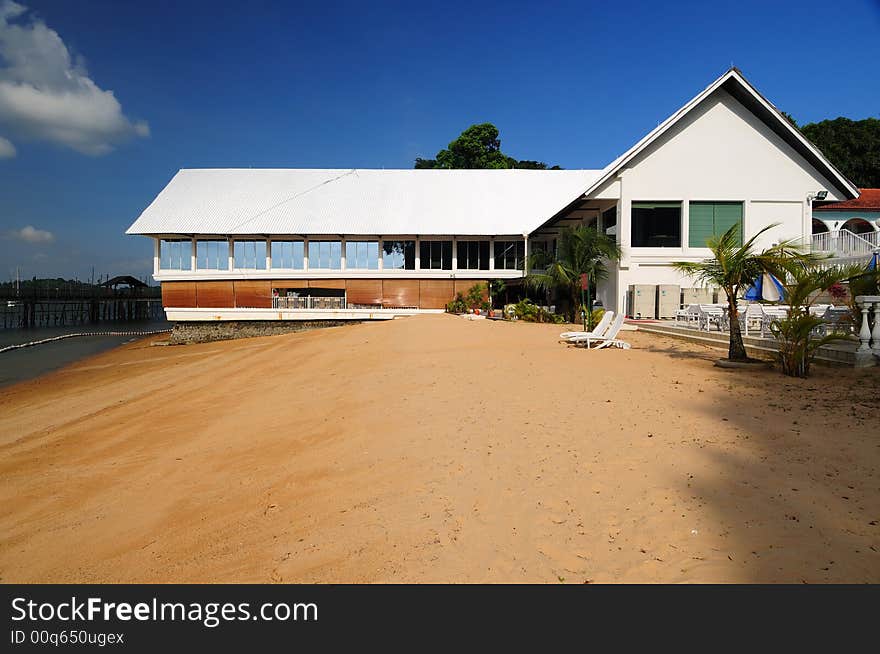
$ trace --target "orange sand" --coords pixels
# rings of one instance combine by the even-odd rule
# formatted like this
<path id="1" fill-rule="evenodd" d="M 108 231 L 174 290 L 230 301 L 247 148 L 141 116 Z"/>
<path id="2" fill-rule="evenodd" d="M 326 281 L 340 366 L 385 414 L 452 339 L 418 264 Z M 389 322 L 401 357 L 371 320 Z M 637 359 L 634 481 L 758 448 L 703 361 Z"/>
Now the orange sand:
<path id="1" fill-rule="evenodd" d="M 17 582 L 880 582 L 880 370 L 817 369 L 810 380 L 787 379 L 776 372 L 728 371 L 711 367 L 719 351 L 642 333 L 626 332 L 632 351 L 578 351 L 556 343 L 559 326 L 467 321 L 449 316 L 420 317 L 251 340 L 163 348 L 141 341 L 0 392 L 0 582 Z"/>

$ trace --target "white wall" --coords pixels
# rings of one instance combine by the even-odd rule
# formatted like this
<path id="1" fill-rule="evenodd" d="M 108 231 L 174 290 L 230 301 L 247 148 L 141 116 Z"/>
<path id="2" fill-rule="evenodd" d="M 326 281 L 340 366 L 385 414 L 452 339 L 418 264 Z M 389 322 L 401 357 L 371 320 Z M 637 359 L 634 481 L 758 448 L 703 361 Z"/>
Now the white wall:
<path id="1" fill-rule="evenodd" d="M 623 253 L 615 285 L 607 282 L 599 292 L 607 306 L 623 311 L 628 285 L 670 283 L 691 287 L 697 284 L 678 274 L 667 264 L 677 260 L 698 260 L 710 256 L 709 249 L 688 247 L 688 201 L 742 201 L 744 205 L 744 230 L 746 239 L 771 223 L 782 223 L 761 237 L 757 247 L 762 248 L 782 239 L 808 237 L 811 232 L 811 212 L 807 194 L 827 189 L 829 199 L 844 199 L 829 181 L 753 114 L 725 91 L 718 89 L 637 157 L 613 180 L 597 191 L 596 197 L 605 197 L 617 187 L 620 195 L 619 239 Z M 630 242 L 630 207 L 636 201 L 682 201 L 682 246 L 678 248 L 632 248 Z"/>

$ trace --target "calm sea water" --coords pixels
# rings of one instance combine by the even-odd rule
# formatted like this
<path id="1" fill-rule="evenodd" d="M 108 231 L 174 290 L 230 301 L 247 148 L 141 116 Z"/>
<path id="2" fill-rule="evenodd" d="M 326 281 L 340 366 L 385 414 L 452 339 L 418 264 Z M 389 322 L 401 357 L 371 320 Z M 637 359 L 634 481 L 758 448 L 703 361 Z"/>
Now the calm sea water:
<path id="1" fill-rule="evenodd" d="M 0 386 L 31 379 L 79 360 L 99 353 L 140 338 L 136 336 L 82 336 L 16 350 L 0 353 Z M 134 321 L 132 322 L 112 322 L 64 327 L 49 327 L 29 329 L 12 329 L 0 330 L 0 348 L 10 345 L 33 341 L 71 333 L 77 333 L 107 331 L 152 331 L 171 328 L 172 324 L 166 321 Z"/>

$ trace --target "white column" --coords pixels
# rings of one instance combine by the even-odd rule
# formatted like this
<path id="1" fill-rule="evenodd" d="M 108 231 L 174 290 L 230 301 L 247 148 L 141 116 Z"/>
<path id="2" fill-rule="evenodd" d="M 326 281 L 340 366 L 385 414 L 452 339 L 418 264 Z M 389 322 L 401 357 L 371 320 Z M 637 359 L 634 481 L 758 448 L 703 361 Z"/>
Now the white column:
<path id="1" fill-rule="evenodd" d="M 868 315 L 872 303 L 866 300 L 864 296 L 856 297 L 857 306 L 861 309 L 862 315 L 862 321 L 859 333 L 860 346 L 858 348 L 857 352 L 870 352 L 870 342 L 872 334 L 869 325 L 869 320 Z"/>
<path id="2" fill-rule="evenodd" d="M 452 241 L 452 271 L 457 270 L 458 266 L 457 257 L 457 238 L 453 236 Z"/>
<path id="3" fill-rule="evenodd" d="M 227 239 L 228 247 L 228 260 L 227 269 L 231 271 L 234 269 L 234 241 L 231 237 Z"/>
<path id="4" fill-rule="evenodd" d="M 687 253 L 689 246 L 689 199 L 686 198 L 682 200 L 681 213 L 681 226 L 680 230 L 681 236 L 681 247 L 683 248 L 683 252 Z"/>
<path id="5" fill-rule="evenodd" d="M 190 270 L 195 271 L 196 269 L 196 240 L 194 236 L 191 240 L 191 266 Z"/>
<path id="6" fill-rule="evenodd" d="M 380 237 L 378 240 L 378 257 L 377 264 L 380 271 L 384 269 L 383 252 L 383 247 L 384 241 Z"/>
<path id="7" fill-rule="evenodd" d="M 528 257 L 529 253 L 528 250 L 528 246 L 529 242 L 527 233 L 523 235 L 524 243 L 524 255 L 522 276 L 525 277 L 528 273 Z"/>
<path id="8" fill-rule="evenodd" d="M 346 251 L 346 239 L 341 238 L 340 243 L 341 252 L 340 257 L 340 262 L 341 270 L 347 270 Z"/>
<path id="9" fill-rule="evenodd" d="M 154 277 L 159 274 L 160 256 L 160 238 L 154 238 L 154 245 L 153 268 L 153 275 Z"/>
<path id="10" fill-rule="evenodd" d="M 621 196 L 618 202 L 617 221 L 617 226 L 618 242 L 621 248 L 620 268 L 628 268 L 629 264 L 631 245 L 631 200 L 626 193 L 626 185 L 622 174 L 620 178 L 620 190 Z"/>
<path id="11" fill-rule="evenodd" d="M 495 257 L 494 259 L 495 251 L 494 247 L 495 237 L 491 237 L 489 241 L 489 270 L 492 271 L 495 269 Z"/>
<path id="12" fill-rule="evenodd" d="M 304 245 L 303 270 L 309 270 L 309 239 L 304 237 L 303 241 Z"/>
<path id="13" fill-rule="evenodd" d="M 416 270 L 421 270 L 420 253 L 420 246 L 421 240 L 418 236 L 415 240 L 415 261 L 414 265 Z"/>
<path id="14" fill-rule="evenodd" d="M 872 341 L 871 344 L 871 350 L 880 357 L 880 298 L 876 298 L 873 304 L 874 312 L 873 311 L 874 324 L 871 336 Z"/>
<path id="15" fill-rule="evenodd" d="M 271 270 L 272 266 L 271 247 L 271 239 L 267 237 L 266 242 L 266 270 Z"/>

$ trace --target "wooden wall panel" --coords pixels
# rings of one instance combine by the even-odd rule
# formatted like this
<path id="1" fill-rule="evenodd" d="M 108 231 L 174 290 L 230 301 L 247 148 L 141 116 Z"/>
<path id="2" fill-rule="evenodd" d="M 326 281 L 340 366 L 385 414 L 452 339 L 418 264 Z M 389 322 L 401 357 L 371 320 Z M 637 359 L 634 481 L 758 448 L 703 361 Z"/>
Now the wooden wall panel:
<path id="1" fill-rule="evenodd" d="M 487 280 L 481 280 L 475 279 L 471 280 L 461 279 L 456 279 L 454 283 L 454 295 L 461 293 L 465 298 L 468 290 L 473 286 L 478 283 L 483 285 L 483 293 L 484 299 L 488 299 L 488 291 Z"/>
<path id="2" fill-rule="evenodd" d="M 454 287 L 453 280 L 426 280 L 420 280 L 420 302 L 419 307 L 422 309 L 444 309 L 446 304 L 454 298 Z"/>
<path id="3" fill-rule="evenodd" d="M 247 281 L 234 281 L 235 306 L 243 308 L 272 308 L 272 282 L 268 280 L 249 280 Z"/>
<path id="4" fill-rule="evenodd" d="M 163 307 L 188 307 L 192 308 L 196 307 L 196 286 L 194 282 L 162 282 L 161 286 Z"/>
<path id="5" fill-rule="evenodd" d="M 201 308 L 230 308 L 234 307 L 233 283 L 230 281 L 199 281 L 195 283 L 196 285 L 196 296 L 197 306 Z"/>
<path id="6" fill-rule="evenodd" d="M 392 279 L 385 279 L 383 282 L 383 295 L 382 304 L 386 307 L 419 307 L 419 280 L 415 279 L 400 280 Z"/>
<path id="7" fill-rule="evenodd" d="M 308 288 L 308 280 L 302 279 L 284 279 L 280 280 L 272 280 L 270 283 L 271 288 L 279 289 L 283 289 L 287 288 L 292 289 L 304 289 Z"/>
<path id="8" fill-rule="evenodd" d="M 350 279 L 346 281 L 346 288 L 347 302 L 353 304 L 376 305 L 381 305 L 383 301 L 382 280 L 378 279 Z"/>
<path id="9" fill-rule="evenodd" d="M 328 279 L 316 280 L 312 280 L 308 280 L 308 288 L 337 289 L 341 290 L 346 288 L 346 279 Z"/>

